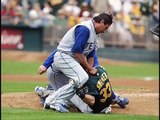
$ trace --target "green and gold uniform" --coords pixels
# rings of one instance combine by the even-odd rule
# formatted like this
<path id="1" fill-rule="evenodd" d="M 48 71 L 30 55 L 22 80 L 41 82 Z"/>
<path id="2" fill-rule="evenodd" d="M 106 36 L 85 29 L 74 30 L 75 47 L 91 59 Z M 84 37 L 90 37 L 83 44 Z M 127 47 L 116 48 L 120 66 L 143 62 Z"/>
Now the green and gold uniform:
<path id="1" fill-rule="evenodd" d="M 103 67 L 99 66 L 97 68 L 97 75 L 89 75 L 89 79 L 83 86 L 83 88 L 82 88 L 85 93 L 86 94 L 87 94 L 91 95 L 95 97 L 95 102 L 93 106 L 90 106 L 93 110 L 94 113 L 100 113 L 100 112 L 111 104 L 112 96 L 112 92 L 113 94 L 112 89 L 111 84 L 110 84 L 108 75 L 106 71 Z"/>

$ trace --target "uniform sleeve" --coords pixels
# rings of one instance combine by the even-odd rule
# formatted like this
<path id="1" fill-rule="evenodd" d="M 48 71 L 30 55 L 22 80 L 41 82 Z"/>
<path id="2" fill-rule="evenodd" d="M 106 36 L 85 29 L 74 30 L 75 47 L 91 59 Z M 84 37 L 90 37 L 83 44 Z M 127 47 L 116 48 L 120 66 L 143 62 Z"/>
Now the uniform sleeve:
<path id="1" fill-rule="evenodd" d="M 94 64 L 93 65 L 94 67 L 99 66 L 98 56 L 97 55 L 95 51 L 94 58 Z"/>
<path id="2" fill-rule="evenodd" d="M 94 48 L 91 53 L 87 56 L 87 58 L 94 57 L 95 53 L 95 48 Z"/>
<path id="3" fill-rule="evenodd" d="M 80 25 L 81 26 L 77 26 L 75 29 L 75 42 L 71 50 L 73 53 L 83 53 L 85 47 L 89 38 L 90 33 L 88 28 L 84 26 Z"/>
<path id="4" fill-rule="evenodd" d="M 53 60 L 54 56 L 57 51 L 57 49 L 53 51 L 50 55 L 45 61 L 43 64 L 46 68 L 49 68 L 53 62 Z"/>

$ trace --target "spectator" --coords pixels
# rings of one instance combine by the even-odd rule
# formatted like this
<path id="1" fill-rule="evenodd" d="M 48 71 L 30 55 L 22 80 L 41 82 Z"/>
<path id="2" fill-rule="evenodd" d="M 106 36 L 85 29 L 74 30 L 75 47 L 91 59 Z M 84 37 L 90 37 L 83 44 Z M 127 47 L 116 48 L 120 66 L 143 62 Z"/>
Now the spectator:
<path id="1" fill-rule="evenodd" d="M 130 32 L 129 26 L 131 21 L 129 16 L 125 15 L 123 11 L 119 12 L 116 16 L 117 18 L 117 22 L 115 23 L 116 27 L 115 29 L 118 35 L 119 41 L 118 40 L 119 46 L 122 46 L 126 48 L 132 48 L 133 46 L 133 38 L 131 33 Z"/>
<path id="2" fill-rule="evenodd" d="M 42 10 L 44 13 L 48 13 L 48 14 L 52 12 L 52 8 L 47 1 L 46 3 L 45 1 L 44 6 Z"/>
<path id="3" fill-rule="evenodd" d="M 10 0 L 3 8 L 1 12 L 2 19 L 3 23 L 6 22 L 7 23 L 18 24 L 19 22 L 23 22 L 23 17 L 24 17 L 22 5 L 21 7 L 18 3 L 18 1 L 12 1 Z"/>
<path id="4" fill-rule="evenodd" d="M 43 7 L 42 12 L 41 19 L 42 17 L 43 26 L 47 26 L 45 27 L 53 25 L 54 19 L 55 21 L 55 15 L 54 17 L 51 13 L 52 9 L 48 3 L 49 2 L 45 2 L 44 5 L 44 9 Z"/>
<path id="5" fill-rule="evenodd" d="M 56 25 L 61 26 L 65 26 L 67 23 L 67 19 L 65 13 L 66 12 L 62 9 L 59 9 L 57 12 L 56 18 L 54 22 Z"/>
<path id="6" fill-rule="evenodd" d="M 155 1 L 152 3 L 151 10 L 151 17 L 150 20 L 151 18 L 150 22 L 150 26 L 151 26 L 155 25 L 159 23 L 159 1 L 157 1 L 159 0 Z"/>
<path id="7" fill-rule="evenodd" d="M 80 12 L 79 17 L 82 17 L 82 13 L 85 11 L 89 11 L 91 13 L 90 9 L 87 2 L 82 2 L 81 6 L 80 4 L 80 10 L 81 8 Z"/>
<path id="8" fill-rule="evenodd" d="M 81 8 L 80 10 L 80 7 L 76 6 L 78 5 L 78 2 L 75 0 L 67 0 L 69 1 L 65 4 L 64 5 L 62 8 L 65 12 L 66 18 L 67 16 L 68 21 L 67 26 L 68 24 L 68 28 L 70 28 L 76 24 L 80 22 L 79 16 Z"/>
<path id="9" fill-rule="evenodd" d="M 63 4 L 65 5 L 61 8 L 64 9 L 65 12 L 67 17 L 69 18 L 71 15 L 74 16 L 79 16 L 81 10 L 80 7 L 76 6 L 78 5 L 78 2 L 75 0 L 67 0 L 69 1 L 65 4 Z"/>
<path id="10" fill-rule="evenodd" d="M 123 11 L 125 15 L 129 15 L 130 11 L 131 13 L 132 7 L 131 0 L 124 0 L 123 3 L 122 7 L 122 11 Z"/>
<path id="11" fill-rule="evenodd" d="M 29 19 L 26 24 L 27 24 L 31 27 L 35 28 L 41 26 L 42 24 L 42 18 L 41 20 L 42 16 L 42 11 L 40 7 L 40 4 L 39 3 L 35 3 L 32 9 L 30 10 L 28 15 Z"/>
<path id="12" fill-rule="evenodd" d="M 80 16 L 80 22 L 85 21 L 91 19 L 89 11 L 83 11 L 82 16 L 81 18 Z"/>
<path id="13" fill-rule="evenodd" d="M 93 8 L 95 12 L 101 13 L 100 12 L 108 11 L 106 10 L 110 8 L 108 8 L 109 5 L 108 0 L 94 0 L 94 3 L 91 4 L 95 4 L 93 6 L 95 7 Z"/>
<path id="14" fill-rule="evenodd" d="M 72 27 L 80 22 L 80 20 L 79 16 L 76 16 L 72 14 L 68 17 L 68 24 L 67 22 L 68 28 L 71 28 Z"/>
<path id="15" fill-rule="evenodd" d="M 56 15 L 57 12 L 60 8 L 61 10 L 61 8 L 66 1 L 67 0 L 48 0 L 49 5 L 52 7 L 52 12 L 51 13 L 52 15 Z"/>
<path id="16" fill-rule="evenodd" d="M 137 0 L 132 0 L 131 4 L 132 2 L 132 8 L 130 16 L 131 15 L 132 15 L 131 18 L 135 19 L 133 18 L 137 19 L 136 18 L 141 16 L 140 5 Z"/>
<path id="17" fill-rule="evenodd" d="M 116 13 L 120 12 L 122 9 L 122 4 L 121 0 L 108 0 L 109 6 L 111 6 L 111 8 L 114 14 L 116 15 Z M 116 4 L 115 5 L 115 3 L 116 3 Z"/>
<path id="18" fill-rule="evenodd" d="M 16 16 L 16 12 L 15 8 L 13 4 L 14 3 L 10 1 L 9 3 L 4 6 L 1 12 L 1 16 L 4 17 L 4 16 L 15 17 Z"/>

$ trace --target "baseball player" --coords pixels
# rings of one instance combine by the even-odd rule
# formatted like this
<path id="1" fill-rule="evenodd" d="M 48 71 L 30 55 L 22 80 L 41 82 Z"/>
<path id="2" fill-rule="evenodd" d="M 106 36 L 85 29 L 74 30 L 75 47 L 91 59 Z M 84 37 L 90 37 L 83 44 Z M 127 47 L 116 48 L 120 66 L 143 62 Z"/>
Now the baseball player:
<path id="1" fill-rule="evenodd" d="M 127 98 L 120 98 L 120 96 L 115 96 L 114 92 L 112 90 L 111 84 L 110 84 L 108 75 L 106 71 L 103 67 L 98 66 L 97 68 L 96 66 L 97 72 L 97 74 L 95 75 L 89 75 L 89 80 L 84 84 L 82 88 L 78 89 L 76 92 L 77 95 L 75 95 L 70 99 L 71 103 L 75 105 L 81 112 L 86 113 L 106 113 L 111 112 L 111 108 L 110 107 L 111 103 L 117 103 L 120 107 L 125 108 L 125 107 L 129 102 Z M 41 97 L 44 103 L 44 96 L 46 96 L 46 93 L 50 95 L 50 91 L 49 92 L 43 88 L 42 87 L 40 91 L 40 88 L 38 87 L 37 86 L 35 90 Z M 55 90 L 58 85 L 58 84 L 57 83 L 65 81 L 68 82 L 68 78 L 61 76 L 61 78 L 60 80 L 56 79 L 55 84 L 54 89 Z M 62 111 L 68 112 L 68 110 L 66 109 Z M 49 87 L 51 88 L 47 90 L 52 90 L 53 90 L 53 88 Z M 43 90 L 43 95 L 42 93 Z"/>
<path id="2" fill-rule="evenodd" d="M 72 98 L 76 91 L 76 89 L 82 87 L 84 83 L 88 80 L 88 76 L 87 72 L 94 75 L 97 73 L 97 68 L 96 70 L 93 66 L 94 59 L 93 59 L 95 51 L 97 44 L 98 34 L 102 33 L 109 28 L 112 23 L 112 15 L 107 13 L 102 13 L 91 20 L 85 21 L 72 27 L 64 36 L 60 42 L 57 48 L 57 51 L 54 56 L 54 61 L 51 67 L 52 71 L 54 75 L 53 79 L 49 79 L 51 84 L 52 85 L 54 81 L 54 77 L 55 77 L 60 73 L 62 73 L 72 80 L 68 83 L 70 84 L 67 84 L 58 89 L 55 93 L 50 96 L 46 98 L 44 107 L 46 108 L 48 107 L 53 108 L 59 111 L 61 111 L 60 107 L 61 108 L 64 108 L 64 104 L 61 103 L 66 103 Z"/>
<path id="3" fill-rule="evenodd" d="M 47 89 L 47 92 L 44 88 L 38 89 L 40 87 L 36 87 L 35 91 L 38 93 L 40 92 L 41 98 L 42 102 L 44 102 L 44 95 L 46 98 L 46 93 L 47 95 L 51 92 L 50 90 L 54 90 L 55 91 L 59 88 L 66 84 L 68 84 L 69 80 L 70 79 L 63 74 L 62 73 L 55 77 L 52 71 L 51 67 L 50 67 L 53 62 L 53 58 L 55 53 L 57 50 L 56 50 L 51 53 L 51 54 L 45 61 L 42 66 L 41 64 L 38 70 L 38 73 L 41 74 L 47 71 L 47 74 L 49 79 L 53 79 L 54 76 L 54 81 L 52 85 L 52 89 L 51 87 L 49 87 L 49 91 Z M 80 95 L 81 96 L 74 95 L 70 100 L 73 104 L 79 108 L 81 112 L 86 113 L 91 112 L 95 112 L 87 105 L 93 105 L 91 104 L 95 102 L 95 97 L 96 98 L 98 98 L 97 97 L 86 94 L 87 93 L 79 94 L 83 92 L 78 93 L 78 92 L 76 93 Z M 126 98 L 120 97 L 119 95 L 115 95 L 115 94 L 112 90 L 112 104 L 116 104 L 117 103 L 121 108 L 125 108 L 125 104 L 126 106 L 128 103 L 128 99 Z M 98 80 L 101 79 L 96 76 L 89 75 L 89 80 L 87 82 L 88 88 L 90 88 L 90 86 L 95 86 L 95 90 L 96 88 L 96 81 L 95 80 L 98 79 Z M 94 67 L 99 66 L 98 58 L 96 54 L 94 56 Z M 87 100 L 83 99 L 82 96 L 84 97 L 84 94 L 85 94 L 85 98 L 87 95 Z M 80 97 L 88 104 L 86 104 L 78 97 Z M 107 78 L 108 80 L 105 81 L 109 81 L 109 79 L 110 78 Z M 95 81 L 95 82 L 89 82 L 91 81 Z M 43 90 L 43 94 L 42 96 L 42 92 Z M 98 99 L 96 99 L 96 101 L 98 101 Z M 92 93 L 95 91 L 93 90 L 94 91 L 90 93 Z M 109 108 L 108 106 L 107 111 Z M 97 105 L 97 103 L 94 104 Z M 88 84 L 89 83 L 91 84 Z"/>

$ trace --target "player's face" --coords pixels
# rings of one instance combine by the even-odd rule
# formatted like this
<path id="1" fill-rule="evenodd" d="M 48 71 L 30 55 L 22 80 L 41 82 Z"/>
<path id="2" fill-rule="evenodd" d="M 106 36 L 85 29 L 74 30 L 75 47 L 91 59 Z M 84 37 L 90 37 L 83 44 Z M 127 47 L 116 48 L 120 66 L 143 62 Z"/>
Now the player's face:
<path id="1" fill-rule="evenodd" d="M 103 19 L 99 24 L 99 27 L 97 29 L 97 34 L 102 33 L 104 33 L 110 26 L 110 24 L 104 24 L 104 23 Z"/>

